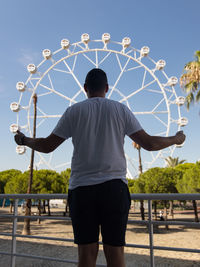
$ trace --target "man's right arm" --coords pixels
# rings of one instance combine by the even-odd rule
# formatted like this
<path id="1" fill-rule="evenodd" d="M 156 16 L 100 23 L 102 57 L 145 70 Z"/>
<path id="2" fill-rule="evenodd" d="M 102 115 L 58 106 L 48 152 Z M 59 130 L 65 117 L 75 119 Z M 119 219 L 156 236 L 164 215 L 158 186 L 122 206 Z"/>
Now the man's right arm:
<path id="1" fill-rule="evenodd" d="M 152 136 L 148 134 L 143 130 L 141 130 L 129 136 L 132 140 L 146 150 L 151 151 L 153 151 L 160 150 L 175 144 L 179 145 L 183 143 L 184 142 L 186 137 L 182 131 L 177 132 L 175 136 L 166 137 Z"/>

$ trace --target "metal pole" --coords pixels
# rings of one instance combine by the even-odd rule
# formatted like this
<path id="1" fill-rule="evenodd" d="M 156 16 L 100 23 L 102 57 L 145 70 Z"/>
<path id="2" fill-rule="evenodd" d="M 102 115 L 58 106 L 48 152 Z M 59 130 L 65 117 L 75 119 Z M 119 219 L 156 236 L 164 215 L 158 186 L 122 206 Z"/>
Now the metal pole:
<path id="1" fill-rule="evenodd" d="M 15 267 L 16 255 L 15 257 L 16 249 L 16 238 L 15 234 L 16 236 L 17 226 L 17 217 L 15 217 L 13 220 L 12 238 L 11 256 L 11 267 Z M 15 199 L 14 202 L 14 216 L 16 216 L 18 215 L 18 199 Z"/>
<path id="2" fill-rule="evenodd" d="M 150 266 L 153 267 L 155 266 L 154 259 L 153 241 L 153 231 L 152 216 L 152 201 L 150 200 L 148 200 L 148 211 L 149 225 L 148 223 L 149 229 L 149 238 L 150 254 Z"/>

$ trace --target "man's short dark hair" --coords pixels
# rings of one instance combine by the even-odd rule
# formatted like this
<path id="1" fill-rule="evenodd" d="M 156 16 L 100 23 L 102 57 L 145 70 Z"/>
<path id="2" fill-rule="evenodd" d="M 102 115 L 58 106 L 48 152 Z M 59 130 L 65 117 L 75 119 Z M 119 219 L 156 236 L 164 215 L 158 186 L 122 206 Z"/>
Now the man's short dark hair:
<path id="1" fill-rule="evenodd" d="M 95 69 L 90 70 L 87 75 L 85 81 L 85 85 L 86 85 L 88 90 L 91 92 L 103 91 L 108 83 L 107 77 L 106 73 L 102 70 L 98 68 L 93 68 Z"/>

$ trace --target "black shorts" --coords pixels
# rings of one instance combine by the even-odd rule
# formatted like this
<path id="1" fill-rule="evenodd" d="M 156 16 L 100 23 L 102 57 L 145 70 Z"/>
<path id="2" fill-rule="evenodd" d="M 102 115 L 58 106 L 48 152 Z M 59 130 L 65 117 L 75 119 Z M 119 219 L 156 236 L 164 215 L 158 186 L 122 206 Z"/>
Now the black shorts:
<path id="1" fill-rule="evenodd" d="M 74 242 L 77 244 L 88 244 L 100 241 L 99 240 L 99 233 L 101 228 L 102 239 L 103 243 L 112 246 L 125 246 L 125 235 L 128 217 L 131 201 L 130 194 L 127 185 L 120 179 L 115 179 L 110 181 L 95 185 L 78 187 L 68 192 L 68 197 L 70 213 L 74 234 Z"/>

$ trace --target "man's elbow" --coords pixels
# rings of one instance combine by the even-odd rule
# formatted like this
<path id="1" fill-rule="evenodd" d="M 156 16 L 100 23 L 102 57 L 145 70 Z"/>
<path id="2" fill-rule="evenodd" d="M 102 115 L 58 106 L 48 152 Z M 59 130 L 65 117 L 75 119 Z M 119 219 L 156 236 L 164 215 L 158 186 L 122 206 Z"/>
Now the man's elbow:
<path id="1" fill-rule="evenodd" d="M 46 147 L 45 147 L 43 151 L 43 153 L 47 154 L 53 152 L 55 149 L 52 147 L 48 147 L 50 146 Z"/>
<path id="2" fill-rule="evenodd" d="M 55 148 L 47 143 L 44 143 L 41 149 L 41 152 L 47 154 L 52 152 L 56 149 Z"/>

